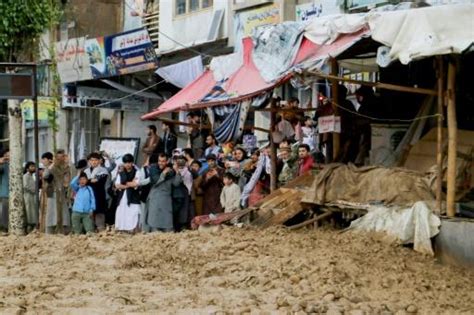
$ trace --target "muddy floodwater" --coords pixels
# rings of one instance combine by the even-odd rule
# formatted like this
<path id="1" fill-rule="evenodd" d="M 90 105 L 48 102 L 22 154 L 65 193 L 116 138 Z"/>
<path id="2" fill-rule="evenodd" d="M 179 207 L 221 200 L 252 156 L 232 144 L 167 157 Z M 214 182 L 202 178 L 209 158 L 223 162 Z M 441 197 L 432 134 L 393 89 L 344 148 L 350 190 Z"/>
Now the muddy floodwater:
<path id="1" fill-rule="evenodd" d="M 262 230 L 226 228 L 219 231 L 172 234 L 124 235 L 110 232 L 92 236 L 50 236 L 31 234 L 25 237 L 0 236 L 0 313 L 5 314 L 118 314 L 122 313 L 215 314 L 294 314 L 317 313 L 340 314 L 474 314 L 474 272 L 439 264 L 435 259 L 387 241 L 381 235 L 345 233 L 329 230 L 288 231 L 282 228 Z"/>

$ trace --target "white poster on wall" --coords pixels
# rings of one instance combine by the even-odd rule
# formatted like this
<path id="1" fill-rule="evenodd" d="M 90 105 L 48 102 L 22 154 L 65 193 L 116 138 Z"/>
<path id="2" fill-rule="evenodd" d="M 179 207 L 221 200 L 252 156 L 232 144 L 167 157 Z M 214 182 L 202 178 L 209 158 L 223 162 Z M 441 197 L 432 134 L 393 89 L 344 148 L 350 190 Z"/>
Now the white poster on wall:
<path id="1" fill-rule="evenodd" d="M 339 133 L 341 132 L 341 123 L 340 116 L 337 116 L 331 115 L 329 116 L 323 116 L 318 118 L 318 130 L 319 134 L 332 132 Z"/>
<path id="2" fill-rule="evenodd" d="M 85 50 L 85 38 L 83 37 L 61 41 L 55 44 L 55 50 L 57 65 L 57 69 L 62 83 L 66 83 L 87 80 L 89 80 L 93 78 L 88 55 Z"/>
<path id="3" fill-rule="evenodd" d="M 267 25 L 280 23 L 281 20 L 280 15 L 280 11 L 279 4 L 272 4 L 270 5 L 263 6 L 256 9 L 243 11 L 234 15 L 234 26 L 235 44 L 234 42 L 235 51 L 240 51 L 242 46 L 242 39 L 246 37 L 251 35 L 254 28 Z"/>
<path id="4" fill-rule="evenodd" d="M 114 161 L 120 162 L 122 158 L 125 154 L 132 154 L 135 158 L 138 154 L 140 142 L 140 138 L 102 138 L 100 144 L 100 151 L 105 151 Z"/>

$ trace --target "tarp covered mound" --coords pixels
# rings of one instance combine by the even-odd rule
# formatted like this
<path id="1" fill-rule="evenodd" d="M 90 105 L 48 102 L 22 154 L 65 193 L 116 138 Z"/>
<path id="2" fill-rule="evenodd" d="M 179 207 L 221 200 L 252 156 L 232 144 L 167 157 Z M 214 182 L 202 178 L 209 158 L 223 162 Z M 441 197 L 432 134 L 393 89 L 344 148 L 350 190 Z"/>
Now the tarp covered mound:
<path id="1" fill-rule="evenodd" d="M 302 200 L 303 203 L 320 205 L 329 204 L 344 204 L 344 202 L 355 204 L 380 204 L 389 205 L 412 206 L 415 202 L 420 201 L 432 202 L 436 199 L 435 194 L 431 187 L 434 182 L 434 178 L 422 173 L 400 168 L 387 168 L 375 166 L 357 168 L 355 165 L 332 164 L 325 167 L 314 179 L 312 186 L 307 190 L 305 195 Z"/>
<path id="2" fill-rule="evenodd" d="M 371 207 L 366 215 L 352 222 L 350 228 L 356 230 L 363 231 L 384 232 L 391 236 L 396 238 L 401 244 L 414 244 L 414 250 L 423 253 L 433 256 L 434 254 L 431 243 L 431 238 L 438 234 L 441 223 L 440 219 L 434 215 L 425 202 L 417 202 L 410 208 L 390 208 L 381 206 Z"/>

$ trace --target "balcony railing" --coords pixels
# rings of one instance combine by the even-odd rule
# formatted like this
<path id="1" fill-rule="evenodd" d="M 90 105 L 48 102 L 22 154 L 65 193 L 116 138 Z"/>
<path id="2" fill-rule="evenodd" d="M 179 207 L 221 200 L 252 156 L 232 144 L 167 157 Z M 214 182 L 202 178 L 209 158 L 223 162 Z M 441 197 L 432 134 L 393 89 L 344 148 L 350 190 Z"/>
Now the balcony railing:
<path id="1" fill-rule="evenodd" d="M 150 36 L 150 38 L 156 50 L 158 48 L 159 40 L 159 10 L 158 8 L 153 11 L 143 16 L 143 24 L 147 29 Z"/>

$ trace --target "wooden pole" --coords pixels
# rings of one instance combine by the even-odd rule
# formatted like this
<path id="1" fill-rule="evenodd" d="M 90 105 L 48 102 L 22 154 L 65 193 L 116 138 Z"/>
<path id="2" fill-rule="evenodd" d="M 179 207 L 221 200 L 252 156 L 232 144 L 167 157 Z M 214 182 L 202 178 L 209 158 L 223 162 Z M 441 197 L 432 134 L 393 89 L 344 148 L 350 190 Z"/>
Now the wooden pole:
<path id="1" fill-rule="evenodd" d="M 447 213 L 448 217 L 454 217 L 455 215 L 456 175 L 456 167 L 457 135 L 457 120 L 456 115 L 455 92 L 455 84 L 456 68 L 454 62 L 450 60 L 448 68 L 448 88 L 447 92 L 448 100 L 447 112 L 448 138 L 448 158 L 447 181 Z"/>
<path id="2" fill-rule="evenodd" d="M 339 93 L 338 80 L 333 79 L 332 82 L 332 89 L 331 91 L 333 103 L 332 105 L 334 113 L 336 116 L 340 113 L 339 112 L 337 105 L 340 103 L 338 97 Z M 337 158 L 339 154 L 340 148 L 340 134 L 333 131 L 332 136 L 332 140 L 333 144 L 332 146 L 333 150 L 332 155 L 332 159 L 334 162 Z M 339 69 L 337 61 L 334 57 L 332 60 L 331 58 L 331 70 L 333 75 L 337 77 L 338 75 Z"/>
<path id="3" fill-rule="evenodd" d="M 437 96 L 438 94 L 437 90 L 433 90 L 429 89 L 413 87 L 391 84 L 376 82 L 369 82 L 360 80 L 356 80 L 342 77 L 335 75 L 329 75 L 317 72 L 308 72 L 315 76 L 320 78 L 339 81 L 357 84 L 373 87 L 379 89 L 383 89 L 395 91 L 412 93 Z"/>
<path id="4" fill-rule="evenodd" d="M 272 192 L 277 189 L 277 177 L 276 170 L 277 154 L 272 132 L 269 133 L 270 143 L 270 151 L 271 167 L 270 182 L 270 186 L 271 192 Z M 270 115 L 270 131 L 272 131 L 276 123 L 276 112 L 271 110 Z M 270 103 L 270 108 L 273 109 L 275 108 L 275 102 L 272 100 Z"/>
<path id="5" fill-rule="evenodd" d="M 302 227 L 306 226 L 310 224 L 324 219 L 329 217 L 333 214 L 332 211 L 328 211 L 313 218 L 305 221 L 301 223 L 288 227 L 288 229 L 293 230 L 298 229 Z"/>
<path id="6" fill-rule="evenodd" d="M 158 117 L 157 116 L 156 120 L 176 125 L 181 125 L 189 127 L 194 127 L 204 129 L 211 129 L 211 125 L 204 125 L 189 123 L 171 119 Z M 252 126 L 244 126 L 244 130 L 256 130 L 268 133 L 270 133 L 270 130 L 264 128 Z"/>
<path id="7" fill-rule="evenodd" d="M 438 115 L 439 113 L 437 124 L 437 182 L 436 197 L 437 211 L 440 215 L 442 211 L 442 193 L 443 171 L 443 121 L 443 117 L 444 77 L 444 66 L 442 57 L 438 55 L 437 60 L 437 67 L 438 103 Z"/>

